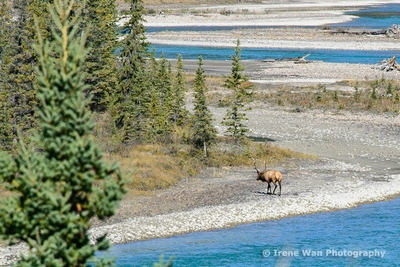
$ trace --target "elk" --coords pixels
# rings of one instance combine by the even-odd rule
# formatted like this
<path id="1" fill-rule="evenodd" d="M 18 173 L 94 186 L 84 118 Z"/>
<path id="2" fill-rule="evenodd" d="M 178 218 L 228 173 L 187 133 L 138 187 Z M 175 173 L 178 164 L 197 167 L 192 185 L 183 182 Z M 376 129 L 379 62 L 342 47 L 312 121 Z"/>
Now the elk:
<path id="1" fill-rule="evenodd" d="M 257 172 L 257 181 L 267 182 L 268 184 L 267 190 L 267 194 L 270 193 L 275 194 L 275 191 L 277 187 L 277 183 L 279 184 L 279 188 L 280 192 L 279 193 L 279 197 L 281 194 L 281 187 L 282 175 L 280 171 L 276 170 L 267 170 L 266 167 L 266 161 L 264 161 L 265 164 L 264 171 L 261 172 L 257 169 L 255 159 L 254 161 L 254 165 L 255 169 Z M 273 192 L 270 191 L 272 191 L 271 186 L 271 182 L 275 185 Z"/>

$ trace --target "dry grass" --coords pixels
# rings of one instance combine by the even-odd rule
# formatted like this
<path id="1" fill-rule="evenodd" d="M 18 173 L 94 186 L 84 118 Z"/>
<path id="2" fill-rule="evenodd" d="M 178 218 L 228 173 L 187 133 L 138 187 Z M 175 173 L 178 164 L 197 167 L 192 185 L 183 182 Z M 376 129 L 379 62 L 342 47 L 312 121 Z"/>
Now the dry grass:
<path id="1" fill-rule="evenodd" d="M 300 153 L 290 150 L 271 145 L 272 144 L 265 140 L 253 141 L 249 140 L 240 146 L 236 146 L 231 138 L 227 137 L 221 137 L 219 142 L 211 151 L 208 160 L 208 165 L 213 167 L 236 166 L 242 166 L 244 167 L 253 166 L 254 160 L 252 159 L 265 160 L 268 165 L 274 165 L 281 164 L 290 159 L 314 159 L 314 156 Z"/>
<path id="2" fill-rule="evenodd" d="M 327 90 L 326 85 L 320 85 L 313 87 L 296 88 L 286 87 L 280 87 L 270 91 L 260 90 L 256 94 L 255 98 L 259 100 L 279 105 L 305 109 L 310 108 L 328 108 L 346 110 L 362 110 L 376 112 L 400 112 L 400 81 L 378 80 L 370 82 L 363 82 L 349 81 L 344 83 L 349 90 Z"/>
<path id="3" fill-rule="evenodd" d="M 178 0 L 180 1 L 174 0 L 144 0 L 144 5 L 147 6 L 152 6 L 173 5 L 212 5 L 231 4 L 235 4 L 242 3 L 241 1 L 237 0 L 185 0 Z M 262 1 L 260 0 L 251 0 L 250 3 L 259 3 Z"/>
<path id="4" fill-rule="evenodd" d="M 118 161 L 126 178 L 126 185 L 128 189 L 133 189 L 138 191 L 142 191 L 166 188 L 175 184 L 181 179 L 185 177 L 189 177 L 197 173 L 198 169 L 194 163 L 194 161 L 184 159 L 186 158 L 184 151 L 181 156 L 174 155 L 162 145 L 142 145 L 133 148 L 127 157 L 118 156 L 113 159 Z"/>
<path id="5" fill-rule="evenodd" d="M 172 0 L 146 0 L 142 2 L 146 8 L 146 13 L 150 15 L 153 14 L 157 14 L 162 11 L 165 14 L 200 14 L 216 12 L 206 8 L 207 6 L 218 5 L 227 5 L 240 4 L 244 2 L 236 0 L 200 0 L 202 1 L 194 0 L 178 0 L 180 1 Z M 116 2 L 117 10 L 123 13 L 129 11 L 129 4 L 123 0 L 117 0 Z M 245 3 L 262 3 L 262 0 L 250 0 Z M 236 10 L 237 13 L 248 13 L 248 9 Z M 197 7 L 200 6 L 204 6 L 205 8 L 201 10 L 194 9 L 191 7 Z M 231 10 L 226 14 L 224 14 L 225 10 L 220 10 L 221 14 L 228 15 L 231 14 Z"/>
<path id="6" fill-rule="evenodd" d="M 210 149 L 208 158 L 203 157 L 202 151 L 196 150 L 187 146 L 180 145 L 178 150 L 176 144 L 169 145 L 163 144 L 143 145 L 133 148 L 126 157 L 114 154 L 107 157 L 108 160 L 114 160 L 118 161 L 125 176 L 127 188 L 131 194 L 142 193 L 153 190 L 164 189 L 176 184 L 181 178 L 188 178 L 195 175 L 202 169 L 207 166 L 212 167 L 237 166 L 253 166 L 253 158 L 264 161 L 265 159 L 269 165 L 284 163 L 287 159 L 300 158 L 313 158 L 313 157 L 292 151 L 272 146 L 267 142 L 261 143 L 249 141 L 240 146 L 235 146 L 230 138 L 222 137 L 216 145 Z"/>

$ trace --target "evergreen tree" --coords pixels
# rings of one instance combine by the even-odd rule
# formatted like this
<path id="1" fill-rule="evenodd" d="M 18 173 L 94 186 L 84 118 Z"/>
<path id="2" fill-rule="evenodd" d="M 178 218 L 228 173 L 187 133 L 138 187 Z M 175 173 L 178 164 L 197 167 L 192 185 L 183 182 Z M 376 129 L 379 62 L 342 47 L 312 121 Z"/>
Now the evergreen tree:
<path id="1" fill-rule="evenodd" d="M 94 111 L 100 112 L 106 110 L 108 103 L 108 98 L 112 91 L 116 86 L 116 71 L 117 67 L 115 51 L 116 47 L 116 37 L 115 24 L 117 17 L 115 0 L 86 0 L 84 11 L 85 22 L 84 29 L 89 26 L 89 31 L 87 39 L 87 43 L 90 48 L 90 51 L 85 60 L 86 73 L 87 71 L 86 83 L 88 87 L 85 92 L 87 97 L 91 98 L 90 108 Z"/>
<path id="2" fill-rule="evenodd" d="M 245 104 L 252 101 L 252 93 L 248 91 L 251 87 L 251 85 L 248 81 L 248 78 L 244 74 L 240 73 L 244 70 L 244 66 L 241 63 L 241 57 L 240 42 L 238 39 L 235 49 L 235 56 L 231 56 L 232 64 L 231 75 L 226 79 L 225 83 L 225 87 L 233 91 L 233 102 L 231 108 L 227 112 L 222 122 L 222 124 L 227 126 L 227 132 L 231 134 L 234 139 L 236 144 L 245 138 L 245 134 L 248 132 L 248 128 L 244 122 L 248 120 L 244 112 L 250 109 L 245 107 Z"/>
<path id="3" fill-rule="evenodd" d="M 9 60 L 7 52 L 10 48 L 8 43 L 11 36 L 11 32 L 10 25 L 12 25 L 11 9 L 9 5 L 7 0 L 2 0 L 0 4 L 0 46 L 0 63 L 1 61 L 0 70 L 0 150 L 12 150 L 12 140 L 13 138 L 11 128 L 11 119 L 9 113 L 8 107 L 9 97 L 9 93 L 6 89 L 6 75 L 4 66 L 8 63 Z"/>
<path id="4" fill-rule="evenodd" d="M 182 56 L 179 53 L 176 65 L 177 72 L 176 73 L 172 89 L 172 93 L 174 97 L 171 106 L 171 112 L 172 120 L 175 126 L 183 126 L 188 119 L 188 111 L 185 107 L 185 94 L 187 91 L 187 85 L 185 75 L 183 68 Z"/>
<path id="5" fill-rule="evenodd" d="M 9 124 L 7 127 L 11 131 L 8 136 L 13 140 L 17 139 L 17 132 L 20 133 L 18 137 L 28 141 L 27 137 L 37 129 L 37 116 L 34 111 L 37 105 L 36 93 L 34 89 L 35 78 L 33 74 L 33 68 L 37 62 L 35 53 L 31 46 L 37 39 L 34 28 L 33 17 L 42 14 L 40 11 L 44 4 L 37 3 L 24 0 L 14 0 L 12 9 L 16 11 L 12 14 L 15 18 L 12 22 L 8 24 L 9 28 L 7 34 L 6 44 L 2 52 L 2 58 L 1 75 L 2 89 L 8 94 L 1 97 L 6 99 L 6 110 Z M 41 35 L 47 35 L 46 27 L 40 27 Z M 39 24 L 43 26 L 46 16 L 42 16 Z"/>
<path id="6" fill-rule="evenodd" d="M 37 92 L 41 103 L 39 113 L 41 130 L 32 140 L 35 148 L 27 148 L 20 142 L 20 149 L 15 157 L 0 151 L 0 179 L 13 194 L 0 204 L 0 233 L 2 239 L 26 242 L 30 249 L 15 266 L 86 266 L 87 261 L 94 256 L 96 251 L 108 248 L 109 242 L 102 236 L 95 245 L 91 244 L 87 232 L 91 225 L 89 220 L 95 216 L 101 219 L 112 215 L 118 201 L 122 198 L 123 184 L 117 166 L 106 164 L 102 158 L 102 154 L 94 144 L 90 135 L 93 129 L 92 117 L 86 106 L 88 102 L 82 94 L 85 88 L 83 66 L 87 52 L 84 48 L 83 39 L 76 36 L 78 29 L 80 13 L 75 10 L 72 17 L 71 6 L 75 3 L 71 0 L 56 3 L 56 10 L 50 9 L 53 18 L 57 26 L 54 32 L 54 42 L 43 42 L 41 38 L 36 48 L 40 63 L 36 71 L 38 78 Z M 100 260 L 97 266 L 108 266 L 112 260 Z"/>
<path id="7" fill-rule="evenodd" d="M 194 112 L 192 125 L 193 137 L 193 142 L 196 148 L 203 148 L 205 157 L 207 156 L 207 147 L 215 143 L 217 131 L 216 130 L 212 123 L 213 121 L 212 113 L 208 108 L 206 98 L 207 87 L 205 81 L 205 77 L 202 60 L 202 56 L 200 56 L 194 84 L 195 97 L 194 102 Z"/>
<path id="8" fill-rule="evenodd" d="M 152 100 L 157 101 L 157 107 L 151 105 L 157 109 L 152 111 L 153 119 L 158 122 L 157 125 L 161 128 L 157 129 L 159 137 L 169 134 L 171 131 L 171 108 L 174 96 L 172 94 L 172 83 L 171 79 L 172 73 L 171 66 L 170 62 L 166 60 L 163 52 L 160 59 L 158 62 L 158 66 L 156 78 L 153 84 L 154 84 L 153 93 L 155 98 Z"/>
<path id="9" fill-rule="evenodd" d="M 167 114 L 164 109 L 164 108 L 160 103 L 160 93 L 156 89 L 156 87 L 151 87 L 151 101 L 149 106 L 148 115 L 148 122 L 147 141 L 152 143 L 159 140 L 167 134 L 167 129 L 169 129 L 169 126 Z"/>
<path id="10" fill-rule="evenodd" d="M 9 37 L 9 30 L 11 22 L 11 9 L 8 3 L 8 0 L 1 0 L 0 5 L 0 60 L 1 60 L 3 53 L 7 44 L 7 41 Z"/>
<path id="11" fill-rule="evenodd" d="M 13 137 L 11 129 L 10 118 L 8 110 L 7 102 L 8 100 L 8 96 L 7 92 L 0 92 L 0 103 L 2 103 L 0 107 L 1 108 L 0 113 L 0 150 L 8 151 L 12 151 L 14 147 L 13 144 Z"/>
<path id="12" fill-rule="evenodd" d="M 111 114 L 114 120 L 115 125 L 117 129 L 125 129 L 124 132 L 123 140 L 142 141 L 145 136 L 146 128 L 146 122 L 148 114 L 148 107 L 150 104 L 150 93 L 149 88 L 150 86 L 148 78 L 146 63 L 149 56 L 148 50 L 149 44 L 146 39 L 145 33 L 146 29 L 143 25 L 143 16 L 144 8 L 141 0 L 132 0 L 130 4 L 130 13 L 131 17 L 128 23 L 124 27 L 128 30 L 129 34 L 122 40 L 121 65 L 118 71 L 118 85 L 112 93 L 113 100 L 111 104 L 112 109 Z"/>

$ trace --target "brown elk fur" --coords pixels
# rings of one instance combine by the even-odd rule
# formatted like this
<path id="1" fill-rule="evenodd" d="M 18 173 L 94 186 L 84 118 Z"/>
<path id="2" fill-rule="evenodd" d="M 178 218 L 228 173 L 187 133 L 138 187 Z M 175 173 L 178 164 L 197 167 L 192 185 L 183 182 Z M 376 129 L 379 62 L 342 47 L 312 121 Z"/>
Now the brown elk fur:
<path id="1" fill-rule="evenodd" d="M 280 171 L 276 170 L 266 170 L 266 161 L 265 164 L 265 170 L 261 172 L 256 168 L 256 164 L 254 160 L 254 165 L 257 172 L 257 181 L 268 182 L 267 193 L 271 193 L 272 189 L 271 188 L 271 183 L 275 184 L 273 185 L 275 186 L 273 191 L 272 194 L 275 194 L 275 191 L 277 187 L 277 183 L 278 183 L 280 192 L 279 193 L 279 197 L 281 194 L 281 187 L 282 175 Z"/>

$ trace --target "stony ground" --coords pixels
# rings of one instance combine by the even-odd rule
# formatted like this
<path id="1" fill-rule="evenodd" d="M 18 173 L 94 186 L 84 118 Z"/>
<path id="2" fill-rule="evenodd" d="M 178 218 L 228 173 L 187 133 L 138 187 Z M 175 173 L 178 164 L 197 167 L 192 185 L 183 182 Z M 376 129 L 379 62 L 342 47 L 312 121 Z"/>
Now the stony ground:
<path id="1" fill-rule="evenodd" d="M 198 231 L 233 226 L 237 224 L 279 218 L 313 212 L 350 208 L 363 203 L 388 199 L 400 194 L 400 185 L 399 164 L 400 152 L 399 135 L 400 117 L 396 114 L 375 114 L 363 112 L 355 113 L 333 110 L 311 110 L 296 112 L 289 108 L 266 107 L 259 103 L 255 103 L 253 109 L 249 114 L 249 124 L 253 136 L 270 139 L 273 144 L 293 150 L 318 156 L 318 160 L 293 160 L 279 166 L 270 166 L 278 169 L 283 173 L 282 196 L 265 194 L 266 185 L 255 181 L 255 170 L 251 168 L 238 168 L 208 169 L 196 177 L 181 181 L 178 185 L 167 190 L 154 192 L 147 196 L 128 197 L 122 202 L 117 215 L 106 222 L 98 224 L 92 232 L 94 237 L 105 231 L 109 232 L 111 241 L 118 243 L 171 235 L 193 231 Z M 225 113 L 225 109 L 213 109 L 218 124 Z M 264 167 L 259 163 L 259 170 Z"/>
<path id="2" fill-rule="evenodd" d="M 312 191 L 321 186 L 327 181 L 349 181 L 348 175 L 363 180 L 387 180 L 390 175 L 397 174 L 397 156 L 400 156 L 399 134 L 400 118 L 397 114 L 376 114 L 365 112 L 355 112 L 332 110 L 307 110 L 298 112 L 289 107 L 270 107 L 256 101 L 253 105 L 253 110 L 247 113 L 252 136 L 273 140 L 272 144 L 309 154 L 318 156 L 319 160 L 291 160 L 281 166 L 268 166 L 280 169 L 284 175 L 283 195 L 297 195 L 303 192 Z M 255 181 L 255 172 L 253 168 L 226 167 L 221 169 L 210 168 L 205 170 L 198 176 L 180 181 L 178 185 L 166 190 L 152 192 L 146 195 L 128 197 L 122 203 L 116 216 L 103 223 L 95 222 L 98 225 L 117 223 L 133 217 L 142 217 L 162 215 L 175 212 L 189 211 L 202 207 L 250 202 L 270 198 L 265 193 L 265 185 Z M 293 76 L 297 73 L 292 82 L 319 83 L 321 78 L 331 80 L 331 87 L 339 86 L 335 83 L 345 78 L 362 79 L 369 75 L 371 79 L 376 75 L 392 75 L 396 77 L 399 73 L 384 73 L 372 69 L 370 65 L 322 63 L 296 64 L 292 62 L 263 62 L 245 61 L 246 71 L 253 81 L 268 83 L 273 83 L 284 78 L 278 77 L 283 69 L 290 70 Z M 222 61 L 205 61 L 204 66 L 209 75 L 228 74 L 230 70 L 230 62 Z M 222 108 L 213 108 L 217 128 L 223 132 L 220 122 L 226 111 Z M 185 61 L 186 71 L 191 72 L 196 68 L 196 61 Z M 261 158 L 258 168 L 263 169 Z"/>
<path id="3" fill-rule="evenodd" d="M 283 173 L 282 196 L 264 194 L 266 185 L 255 181 L 255 170 L 251 168 L 206 169 L 200 176 L 187 180 L 183 180 L 175 187 L 146 196 L 125 199 L 116 217 L 94 229 L 91 233 L 95 236 L 108 231 L 112 241 L 118 243 L 165 236 L 194 231 L 206 230 L 233 226 L 237 224 L 279 218 L 313 212 L 334 210 L 353 207 L 362 203 L 383 200 L 398 195 L 400 191 L 399 158 L 400 154 L 399 135 L 400 120 L 398 115 L 384 115 L 365 113 L 354 114 L 347 112 L 313 110 L 302 112 L 294 112 L 289 109 L 261 107 L 256 105 L 250 115 L 250 127 L 254 136 L 271 139 L 276 145 L 319 156 L 319 160 L 303 161 L 292 161 L 280 166 L 269 166 L 279 169 Z M 214 113 L 218 121 L 224 114 L 223 109 L 213 109 Z"/>

